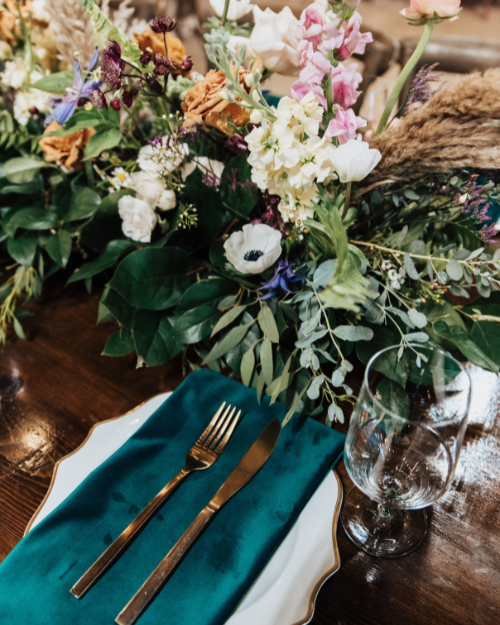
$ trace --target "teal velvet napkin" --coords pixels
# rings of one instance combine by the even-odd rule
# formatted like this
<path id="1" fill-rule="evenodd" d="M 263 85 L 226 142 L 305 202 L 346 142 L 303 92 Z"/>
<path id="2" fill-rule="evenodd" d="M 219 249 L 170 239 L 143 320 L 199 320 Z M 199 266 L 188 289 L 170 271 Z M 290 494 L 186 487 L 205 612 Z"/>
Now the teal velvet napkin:
<path id="1" fill-rule="evenodd" d="M 28 534 L 0 565 L 0 624 L 5 625 L 114 625 L 114 619 L 218 489 L 242 456 L 273 417 L 284 418 L 285 408 L 280 403 L 270 406 L 267 398 L 258 406 L 255 391 L 219 374 L 204 370 L 189 376 L 173 394 L 115 454 L 91 474 L 62 504 Z M 288 532 L 312 494 L 342 453 L 344 441 L 343 435 L 309 418 L 295 416 L 282 431 L 276 450 L 258 475 L 222 509 L 139 621 L 140 625 L 222 625 L 229 617 Z M 183 466 L 185 454 L 207 425 L 223 399 L 242 408 L 245 414 L 224 452 L 211 469 L 191 474 L 112 569 L 79 601 L 68 592 L 77 580 L 163 486 Z"/>

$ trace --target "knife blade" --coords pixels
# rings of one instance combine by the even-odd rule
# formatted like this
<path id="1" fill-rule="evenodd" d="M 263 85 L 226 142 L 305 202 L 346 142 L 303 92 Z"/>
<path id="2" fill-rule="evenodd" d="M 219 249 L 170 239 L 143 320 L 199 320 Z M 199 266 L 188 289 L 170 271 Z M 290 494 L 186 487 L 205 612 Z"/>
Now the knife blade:
<path id="1" fill-rule="evenodd" d="M 114 621 L 120 625 L 133 625 L 150 604 L 191 548 L 194 543 L 205 529 L 218 511 L 260 471 L 272 453 L 278 441 L 281 430 L 281 422 L 277 419 L 273 419 L 258 437 L 236 466 L 209 503 L 200 513 L 117 617 Z"/>

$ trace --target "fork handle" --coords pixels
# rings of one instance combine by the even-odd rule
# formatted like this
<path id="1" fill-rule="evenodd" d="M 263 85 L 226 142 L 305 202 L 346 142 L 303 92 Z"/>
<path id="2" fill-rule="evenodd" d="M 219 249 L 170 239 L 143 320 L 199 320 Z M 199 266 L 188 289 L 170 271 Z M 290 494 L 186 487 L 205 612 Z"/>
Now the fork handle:
<path id="1" fill-rule="evenodd" d="M 133 625 L 152 601 L 189 551 L 194 543 L 209 523 L 217 510 L 209 504 L 204 508 L 161 562 L 117 617 L 114 621 L 120 625 Z"/>
<path id="2" fill-rule="evenodd" d="M 185 467 L 175 476 L 168 483 L 147 505 L 86 572 L 73 587 L 70 592 L 77 598 L 81 599 L 90 589 L 113 565 L 125 550 L 138 535 L 156 513 L 170 497 L 189 473 L 192 472 Z"/>

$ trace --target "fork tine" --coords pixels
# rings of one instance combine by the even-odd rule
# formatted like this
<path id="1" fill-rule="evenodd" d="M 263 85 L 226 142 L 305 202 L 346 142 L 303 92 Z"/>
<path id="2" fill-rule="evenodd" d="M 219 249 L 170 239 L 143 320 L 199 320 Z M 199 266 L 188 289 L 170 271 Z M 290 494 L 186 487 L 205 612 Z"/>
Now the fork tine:
<path id="1" fill-rule="evenodd" d="M 237 409 L 235 406 L 225 420 L 219 424 L 216 432 L 214 432 L 214 437 L 209 446 L 212 451 L 214 451 L 220 439 L 223 435 L 234 414 Z"/>
<path id="2" fill-rule="evenodd" d="M 224 423 L 226 419 L 227 415 L 231 408 L 231 404 L 229 404 L 224 411 L 215 424 L 211 432 L 204 440 L 202 444 L 204 448 L 209 448 L 213 440 L 220 428 Z"/>
<path id="3" fill-rule="evenodd" d="M 220 454 L 222 453 L 235 428 L 238 421 L 241 415 L 242 411 L 240 409 L 230 424 L 228 429 L 221 441 L 220 439 L 224 433 L 223 431 L 214 447 L 215 453 Z M 234 414 L 234 410 L 231 415 Z"/>
<path id="4" fill-rule="evenodd" d="M 218 421 L 221 414 L 226 404 L 225 400 L 217 411 L 207 427 L 201 435 L 196 443 L 201 445 L 205 442 L 212 430 L 215 425 Z M 230 407 L 231 406 L 227 406 L 226 413 Z M 223 415 L 222 420 L 225 419 Z"/>

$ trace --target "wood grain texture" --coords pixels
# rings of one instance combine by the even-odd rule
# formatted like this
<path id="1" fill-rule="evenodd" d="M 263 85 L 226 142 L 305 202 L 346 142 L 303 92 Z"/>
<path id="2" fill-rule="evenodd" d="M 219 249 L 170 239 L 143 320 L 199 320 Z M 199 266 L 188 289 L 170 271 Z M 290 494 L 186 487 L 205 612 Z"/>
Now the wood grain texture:
<path id="1" fill-rule="evenodd" d="M 20 539 L 29 520 L 41 502 L 49 485 L 55 461 L 79 446 L 94 423 L 125 413 L 153 395 L 176 388 L 182 379 L 180 360 L 158 368 L 135 370 L 135 356 L 114 359 L 99 356 L 114 325 L 95 326 L 99 295 L 88 295 L 76 284 L 67 289 L 53 289 L 42 305 L 34 305 L 35 317 L 24 321 L 28 342 L 13 340 L 0 349 L 0 559 L 4 558 Z M 469 366 L 473 382 L 473 397 L 466 439 L 452 488 L 431 510 L 431 527 L 424 544 L 413 554 L 399 560 L 383 560 L 369 556 L 353 547 L 340 526 L 338 533 L 342 564 L 339 572 L 325 585 L 318 598 L 312 625 L 497 625 L 500 621 L 500 384 L 496 376 Z M 339 470 L 346 492 L 352 486 L 342 463 Z M 355 376 L 351 384 L 359 387 L 359 379 Z"/>

